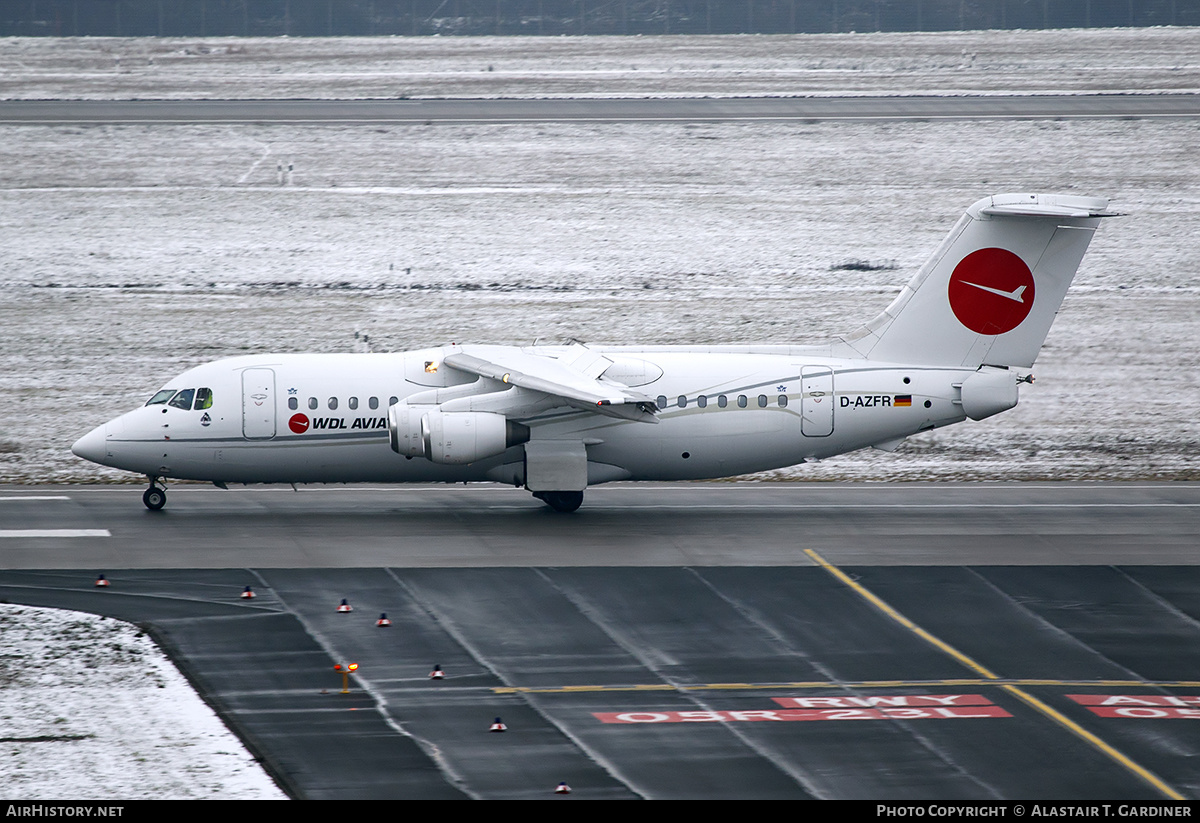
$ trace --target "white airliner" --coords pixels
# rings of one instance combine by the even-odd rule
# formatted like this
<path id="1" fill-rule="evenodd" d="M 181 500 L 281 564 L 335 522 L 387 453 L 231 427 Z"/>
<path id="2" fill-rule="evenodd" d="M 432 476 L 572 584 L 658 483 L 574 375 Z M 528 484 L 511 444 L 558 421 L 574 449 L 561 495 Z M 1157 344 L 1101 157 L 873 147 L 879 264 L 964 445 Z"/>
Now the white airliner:
<path id="1" fill-rule="evenodd" d="M 144 405 L 92 430 L 73 445 L 73 453 L 93 462 L 147 475 L 150 485 L 142 499 L 154 511 L 166 505 L 164 478 L 231 483 L 424 482 L 494 481 L 523 487 L 557 511 L 577 510 L 589 485 L 620 480 L 679 480 L 723 477 L 789 466 L 871 446 L 891 451 L 911 435 L 967 419 L 980 420 L 1016 406 L 1022 369 L 1031 368 L 1101 217 L 1111 216 L 1106 199 L 1065 195 L 1004 194 L 977 201 L 888 308 L 856 332 L 821 345 L 627 346 L 570 345 L 540 346 L 449 345 L 403 353 L 251 355 L 209 362 L 173 378 Z"/>

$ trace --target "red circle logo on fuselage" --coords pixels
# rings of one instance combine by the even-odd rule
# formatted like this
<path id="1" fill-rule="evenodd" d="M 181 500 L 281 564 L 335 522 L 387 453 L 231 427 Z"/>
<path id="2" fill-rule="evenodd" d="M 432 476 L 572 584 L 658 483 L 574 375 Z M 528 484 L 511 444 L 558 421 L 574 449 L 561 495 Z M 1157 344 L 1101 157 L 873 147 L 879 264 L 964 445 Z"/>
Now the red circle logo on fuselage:
<path id="1" fill-rule="evenodd" d="M 289 427 L 294 433 L 301 434 L 308 430 L 310 423 L 309 419 L 304 413 L 297 413 L 290 418 L 288 422 Z"/>
<path id="2" fill-rule="evenodd" d="M 948 289 L 949 302 L 954 315 L 965 327 L 979 334 L 992 335 L 1003 334 L 1017 327 L 1028 315 L 1033 305 L 1035 293 L 1034 279 L 1028 265 L 1015 253 L 999 248 L 984 248 L 968 254 L 956 266 L 950 278 Z"/>

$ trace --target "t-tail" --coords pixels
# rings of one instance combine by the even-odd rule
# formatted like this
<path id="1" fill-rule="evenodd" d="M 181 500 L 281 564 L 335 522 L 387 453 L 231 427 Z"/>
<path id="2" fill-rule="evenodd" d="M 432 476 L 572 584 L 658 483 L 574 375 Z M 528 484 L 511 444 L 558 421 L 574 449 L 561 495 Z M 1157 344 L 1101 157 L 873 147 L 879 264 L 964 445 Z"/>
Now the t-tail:
<path id="1" fill-rule="evenodd" d="M 870 360 L 971 368 L 983 366 L 1032 367 L 1101 217 L 1112 216 L 1106 199 L 1068 195 L 1004 194 L 982 199 L 970 207 L 938 249 L 886 310 L 845 341 Z"/>

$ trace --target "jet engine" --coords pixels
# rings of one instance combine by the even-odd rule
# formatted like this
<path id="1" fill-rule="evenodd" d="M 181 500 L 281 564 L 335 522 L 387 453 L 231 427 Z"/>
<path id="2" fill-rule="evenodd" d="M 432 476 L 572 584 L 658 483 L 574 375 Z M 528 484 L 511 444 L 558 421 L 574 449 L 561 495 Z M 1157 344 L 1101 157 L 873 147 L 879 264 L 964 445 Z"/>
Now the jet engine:
<path id="1" fill-rule="evenodd" d="M 500 454 L 510 447 L 529 441 L 529 430 L 527 426 L 507 420 L 503 415 L 487 412 L 443 412 L 436 408 L 423 408 L 397 404 L 389 408 L 388 421 L 390 441 L 393 450 L 408 457 L 425 457 L 437 464 L 467 464 Z"/>
<path id="2" fill-rule="evenodd" d="M 392 450 L 407 457 L 425 457 L 425 449 L 421 431 L 421 419 L 428 408 L 413 407 L 405 404 L 395 404 L 388 408 L 388 424 L 390 443 Z"/>

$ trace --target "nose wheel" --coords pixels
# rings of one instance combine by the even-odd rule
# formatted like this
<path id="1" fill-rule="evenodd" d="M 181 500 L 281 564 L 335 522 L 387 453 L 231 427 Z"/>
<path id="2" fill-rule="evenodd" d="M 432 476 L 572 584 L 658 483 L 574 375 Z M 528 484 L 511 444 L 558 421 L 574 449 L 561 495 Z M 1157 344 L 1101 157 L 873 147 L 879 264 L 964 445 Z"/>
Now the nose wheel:
<path id="1" fill-rule="evenodd" d="M 159 511 L 166 505 L 166 493 L 165 489 L 157 485 L 157 478 L 150 477 L 151 486 L 143 493 L 143 503 L 150 511 Z"/>

